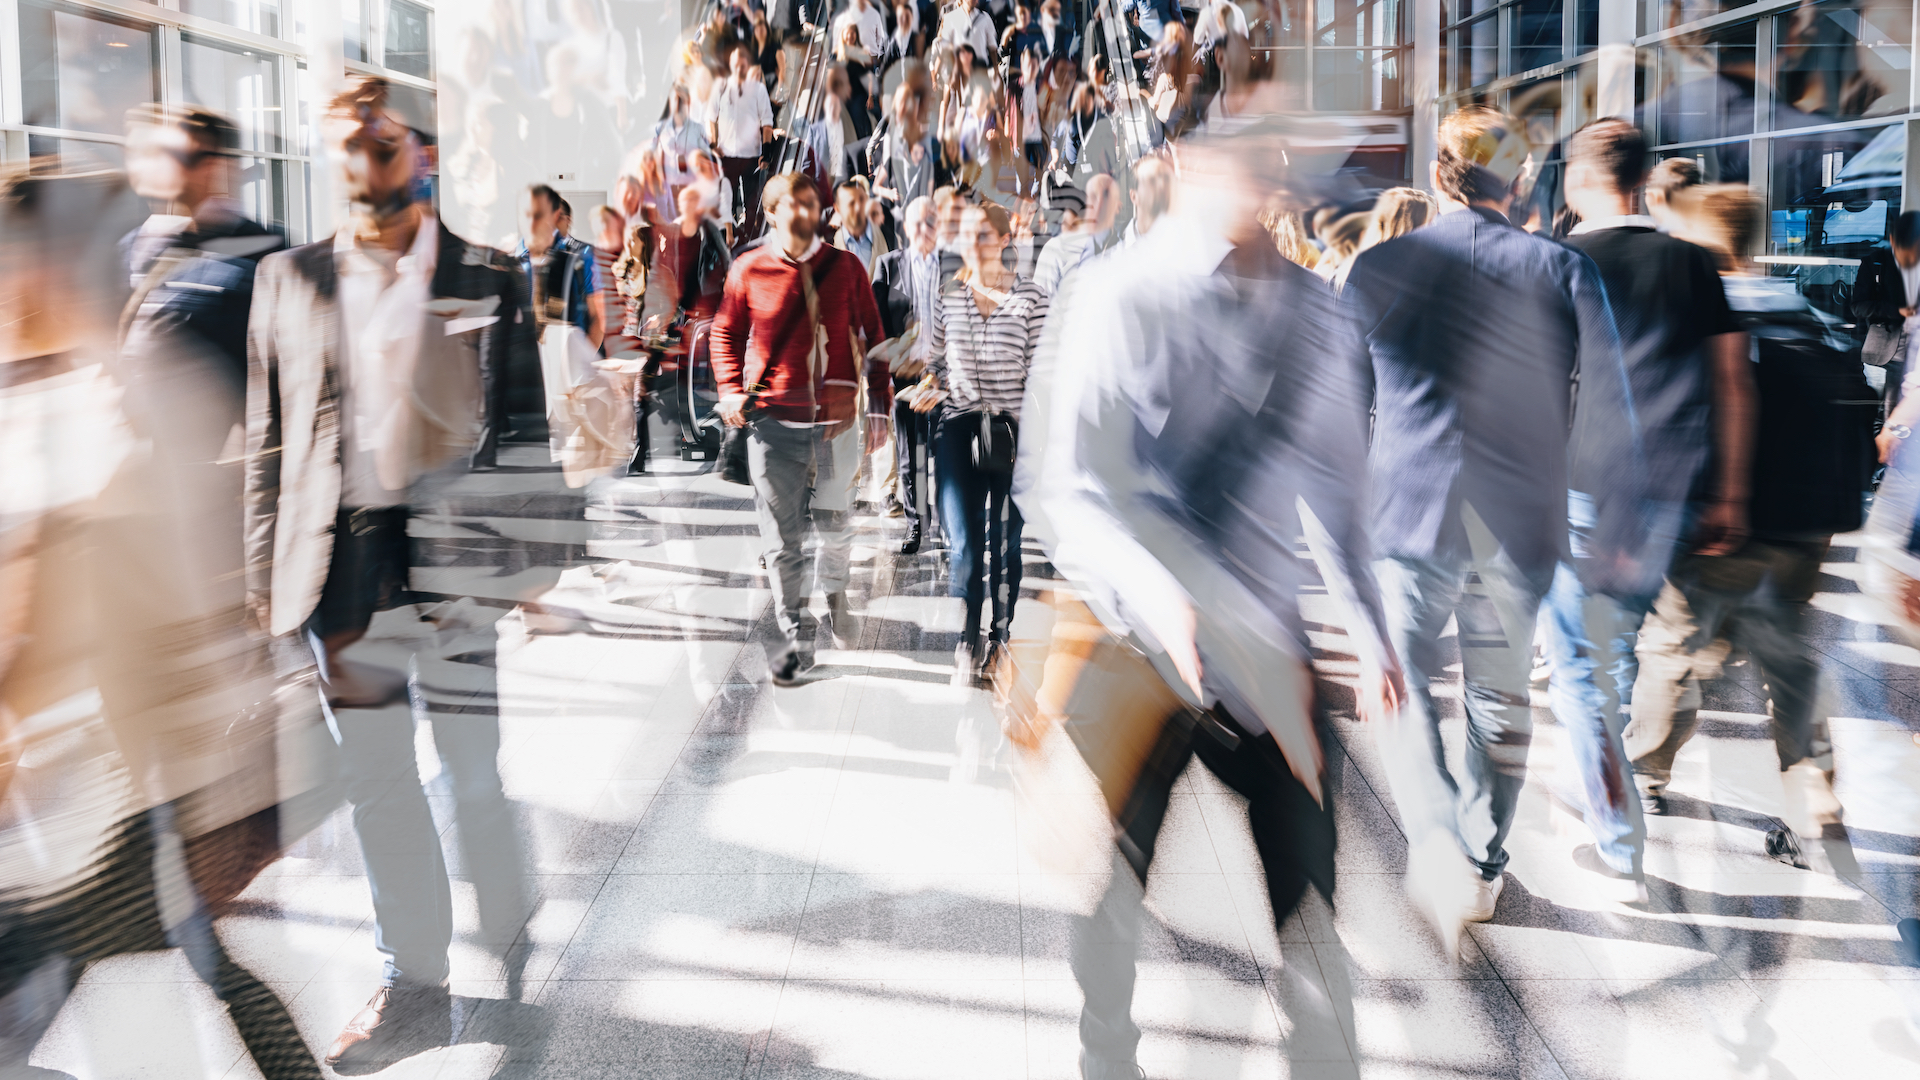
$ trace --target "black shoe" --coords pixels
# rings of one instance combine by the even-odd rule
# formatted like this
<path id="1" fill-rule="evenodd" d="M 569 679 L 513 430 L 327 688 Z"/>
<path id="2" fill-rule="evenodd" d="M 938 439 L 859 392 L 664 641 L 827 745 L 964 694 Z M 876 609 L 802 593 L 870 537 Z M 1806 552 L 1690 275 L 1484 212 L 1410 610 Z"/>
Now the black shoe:
<path id="1" fill-rule="evenodd" d="M 996 639 L 989 638 L 975 668 L 974 677 L 976 685 L 990 686 L 994 675 L 1005 649 L 1005 643 Z"/>
<path id="2" fill-rule="evenodd" d="M 799 676 L 804 666 L 798 651 L 790 650 L 770 661 L 770 679 L 774 686 L 781 687 L 791 687 L 797 685 L 802 681 Z"/>
<path id="3" fill-rule="evenodd" d="M 1796 868 L 1805 870 L 1810 868 L 1801 849 L 1798 839 L 1790 829 L 1780 827 L 1768 831 L 1765 840 L 1765 851 L 1770 858 Z"/>
<path id="4" fill-rule="evenodd" d="M 1667 801 L 1663 794 L 1642 792 L 1640 796 L 1643 814 L 1649 816 L 1665 816 L 1669 813 Z"/>
<path id="5" fill-rule="evenodd" d="M 905 539 L 898 550 L 900 555 L 916 555 L 920 549 L 922 537 L 922 533 L 920 525 L 916 523 L 910 526 Z"/>

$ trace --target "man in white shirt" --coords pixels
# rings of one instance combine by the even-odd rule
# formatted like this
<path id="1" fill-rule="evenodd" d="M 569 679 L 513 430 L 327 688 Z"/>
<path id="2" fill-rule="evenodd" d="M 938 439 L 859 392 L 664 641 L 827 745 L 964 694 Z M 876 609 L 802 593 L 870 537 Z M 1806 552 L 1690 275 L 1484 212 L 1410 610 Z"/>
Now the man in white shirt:
<path id="1" fill-rule="evenodd" d="M 942 22 L 939 33 L 940 39 L 950 42 L 956 49 L 964 47 L 972 48 L 976 55 L 976 64 L 982 68 L 998 58 L 992 21 L 986 13 L 978 8 L 977 0 L 960 0 L 959 5 L 947 13 Z"/>
<path id="2" fill-rule="evenodd" d="M 1034 282 L 1050 296 L 1057 292 L 1064 278 L 1104 247 L 1118 209 L 1118 187 L 1113 177 L 1098 173 L 1088 182 L 1086 190 L 1087 208 L 1071 228 L 1046 245 L 1037 259 L 1034 274 Z"/>
<path id="3" fill-rule="evenodd" d="M 745 212 L 744 236 L 757 237 L 760 224 L 760 190 L 764 177 L 761 160 L 765 143 L 772 138 L 774 114 L 763 82 L 751 76 L 751 56 L 744 46 L 735 49 L 730 58 L 730 78 L 715 89 L 709 139 L 722 158 L 724 176 L 735 189 L 735 204 Z"/>

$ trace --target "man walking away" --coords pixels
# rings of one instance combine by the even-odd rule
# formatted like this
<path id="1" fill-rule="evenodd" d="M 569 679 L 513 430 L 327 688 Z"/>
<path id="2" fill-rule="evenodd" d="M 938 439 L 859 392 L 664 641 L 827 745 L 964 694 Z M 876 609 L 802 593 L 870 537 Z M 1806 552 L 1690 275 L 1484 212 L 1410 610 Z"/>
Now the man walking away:
<path id="1" fill-rule="evenodd" d="M 1408 697 L 1396 716 L 1376 728 L 1392 792 L 1409 839 L 1408 891 L 1454 955 L 1463 922 L 1491 920 L 1508 856 L 1504 844 L 1522 788 L 1532 731 L 1529 678 L 1536 614 L 1568 547 L 1571 390 L 1580 363 L 1581 422 L 1621 422 L 1625 390 L 1598 274 L 1585 255 L 1512 226 L 1505 213 L 1531 181 L 1533 151 L 1521 122 L 1492 108 L 1469 106 L 1443 119 L 1432 180 L 1443 211 L 1436 223 L 1362 253 L 1342 295 L 1369 347 L 1376 391 L 1371 485 L 1378 574 L 1393 649 L 1406 670 Z M 1442 673 L 1441 636 L 1450 620 L 1457 620 L 1467 726 L 1464 778 L 1447 768 L 1431 681 Z M 1598 505 L 1595 544 L 1607 542 L 1621 507 Z"/>
<path id="2" fill-rule="evenodd" d="M 1583 782 L 1585 820 L 1596 841 L 1574 850 L 1574 863 L 1606 879 L 1629 882 L 1627 900 L 1640 897 L 1645 831 L 1621 740 L 1622 708 L 1633 699 L 1635 633 L 1651 606 L 1676 543 L 1685 540 L 1720 555 L 1743 543 L 1751 440 L 1752 389 L 1746 336 L 1727 304 L 1713 255 L 1702 248 L 1659 232 L 1653 219 L 1633 214 L 1633 193 L 1645 180 L 1649 155 L 1646 138 L 1632 122 L 1608 118 L 1583 127 L 1568 143 L 1566 202 L 1582 220 L 1567 241 L 1593 259 L 1605 286 L 1633 396 L 1647 484 L 1647 542 L 1638 580 L 1615 574 L 1611 587 L 1595 588 L 1600 571 L 1586 537 L 1592 526 L 1588 493 L 1577 493 L 1570 504 L 1572 561 L 1558 570 L 1548 601 L 1554 714 L 1568 735 Z"/>
<path id="3" fill-rule="evenodd" d="M 833 637 L 844 646 L 855 638 L 847 596 L 851 542 L 850 511 L 860 456 L 884 443 L 892 397 L 886 366 L 866 363 L 866 349 L 886 339 L 867 276 L 854 255 L 825 245 L 817 234 L 821 216 L 820 191 L 803 172 L 776 175 L 762 197 L 770 228 L 766 241 L 734 261 L 711 335 L 712 364 L 720 396 L 715 412 L 730 426 L 748 428 L 749 465 L 776 617 L 783 640 L 769 655 L 770 675 L 776 686 L 791 686 L 811 660 L 811 639 L 803 633 L 809 596 L 805 543 L 810 529 L 820 537 L 814 578 L 826 597 Z M 858 410 L 862 385 L 866 393 L 864 419 Z"/>

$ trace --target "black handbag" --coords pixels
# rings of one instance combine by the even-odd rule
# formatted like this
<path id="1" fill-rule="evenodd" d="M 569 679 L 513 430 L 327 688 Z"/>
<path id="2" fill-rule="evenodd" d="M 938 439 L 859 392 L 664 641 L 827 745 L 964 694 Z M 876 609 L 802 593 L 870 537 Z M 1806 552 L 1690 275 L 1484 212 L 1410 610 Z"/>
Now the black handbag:
<path id="1" fill-rule="evenodd" d="M 1018 437 L 1018 421 L 1012 414 L 987 411 L 979 414 L 979 426 L 974 438 L 972 451 L 973 463 L 978 470 L 991 475 L 1008 476 L 1014 472 Z"/>

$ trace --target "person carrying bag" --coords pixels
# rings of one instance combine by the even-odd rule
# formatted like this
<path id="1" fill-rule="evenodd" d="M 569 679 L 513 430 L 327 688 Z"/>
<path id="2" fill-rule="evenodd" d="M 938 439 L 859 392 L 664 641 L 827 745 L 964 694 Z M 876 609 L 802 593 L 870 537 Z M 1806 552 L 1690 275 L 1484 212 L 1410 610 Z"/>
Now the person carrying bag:
<path id="1" fill-rule="evenodd" d="M 936 424 L 933 437 L 941 523 L 950 543 L 950 595 L 966 600 L 965 628 L 955 654 L 954 686 L 971 685 L 987 672 L 1006 645 L 1021 578 L 1021 518 L 1010 497 L 1017 450 L 1019 411 L 1027 376 L 1048 310 L 1048 298 L 1031 280 L 1018 279 L 1002 259 L 1012 230 L 1007 212 L 994 204 L 970 207 L 963 216 L 958 245 L 965 264 L 935 305 L 930 341 L 931 384 L 947 390 L 947 409 Z M 991 595 L 993 621 L 985 642 L 981 641 L 983 608 Z M 921 395 L 925 409 L 931 409 L 935 393 Z"/>

